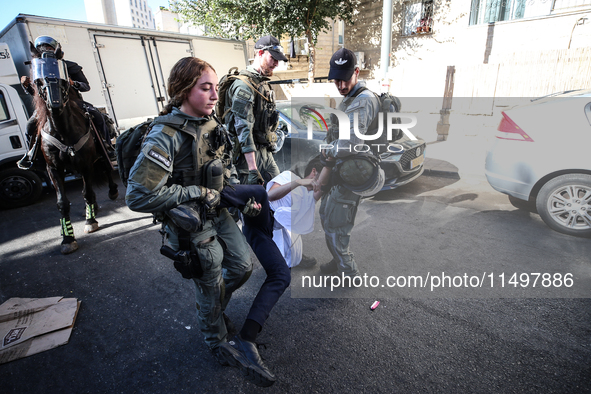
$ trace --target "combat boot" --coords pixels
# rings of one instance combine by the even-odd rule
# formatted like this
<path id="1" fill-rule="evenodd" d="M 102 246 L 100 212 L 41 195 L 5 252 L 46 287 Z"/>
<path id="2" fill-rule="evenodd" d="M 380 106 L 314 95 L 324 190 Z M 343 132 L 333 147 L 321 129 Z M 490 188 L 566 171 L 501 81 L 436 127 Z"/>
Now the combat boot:
<path id="1" fill-rule="evenodd" d="M 221 351 L 230 365 L 235 367 L 239 367 L 243 375 L 246 379 L 255 384 L 262 387 L 268 387 L 274 384 L 276 380 L 275 376 L 266 366 L 263 362 L 259 354 L 255 343 L 245 340 L 238 334 L 230 341 L 220 345 Z"/>
<path id="2" fill-rule="evenodd" d="M 317 260 L 316 259 L 312 257 L 308 257 L 304 255 L 302 255 L 302 257 L 301 261 L 298 265 L 297 267 L 304 268 L 309 268 L 314 266 L 317 264 Z"/>
<path id="3" fill-rule="evenodd" d="M 211 349 L 211 352 L 215 360 L 222 366 L 230 366 L 230 365 L 226 359 L 221 351 L 221 347 L 217 347 L 213 349 Z"/>
<path id="4" fill-rule="evenodd" d="M 332 259 L 331 261 L 327 263 L 320 266 L 321 273 L 326 275 L 331 274 L 337 272 L 338 268 L 336 259 Z"/>

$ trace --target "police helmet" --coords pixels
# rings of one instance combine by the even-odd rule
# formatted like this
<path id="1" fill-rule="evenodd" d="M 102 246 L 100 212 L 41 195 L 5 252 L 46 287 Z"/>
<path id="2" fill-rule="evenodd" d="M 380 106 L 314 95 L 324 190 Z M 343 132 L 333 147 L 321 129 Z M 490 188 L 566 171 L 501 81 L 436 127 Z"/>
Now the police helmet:
<path id="1" fill-rule="evenodd" d="M 58 41 L 49 36 L 41 36 L 37 37 L 34 43 L 35 48 L 40 51 L 41 51 L 41 46 L 46 45 L 50 46 L 51 47 L 55 50 L 59 45 Z"/>
<path id="2" fill-rule="evenodd" d="M 384 172 L 379 166 L 378 158 L 371 154 L 356 154 L 344 158 L 336 164 L 338 174 L 342 182 L 342 185 L 356 194 L 366 197 L 372 196 L 379 192 L 385 183 L 385 176 Z"/>

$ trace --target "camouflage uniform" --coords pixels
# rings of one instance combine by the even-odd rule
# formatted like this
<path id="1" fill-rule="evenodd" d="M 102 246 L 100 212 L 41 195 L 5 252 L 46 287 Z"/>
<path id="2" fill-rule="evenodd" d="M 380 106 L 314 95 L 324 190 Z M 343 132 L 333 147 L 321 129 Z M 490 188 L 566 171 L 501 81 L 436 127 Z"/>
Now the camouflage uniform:
<path id="1" fill-rule="evenodd" d="M 353 228 L 361 196 L 336 183 L 332 178 L 328 184 L 332 185 L 329 193 L 324 194 L 321 199 L 320 216 L 325 235 L 326 244 L 333 258 L 336 262 L 339 274 L 343 273 L 347 276 L 355 276 L 360 274 L 355 261 L 353 253 L 349 250 L 350 235 Z M 355 98 L 351 98 L 358 89 L 362 87 L 364 83 L 358 82 L 343 100 L 337 109 L 346 113 L 349 117 L 351 128 L 351 140 L 338 140 L 338 121 L 332 123 L 336 129 L 331 129 L 326 141 L 334 147 L 326 152 L 328 156 L 339 158 L 356 153 L 351 147 L 351 152 L 343 148 L 364 143 L 353 133 L 353 118 L 355 112 L 359 114 L 358 124 L 360 133 L 365 134 L 369 126 L 379 110 L 379 105 L 375 96 L 371 91 L 365 90 Z"/>
<path id="2" fill-rule="evenodd" d="M 275 102 L 272 91 L 266 82 L 269 78 L 262 76 L 251 65 L 240 74 L 249 76 L 256 85 L 261 84 L 259 91 L 270 100 L 265 100 L 258 94 L 244 81 L 237 79 L 226 92 L 226 100 L 227 106 L 225 110 L 230 110 L 223 120 L 227 128 L 235 140 L 234 160 L 241 184 L 246 184 L 248 176 L 248 167 L 243 153 L 254 152 L 257 168 L 266 182 L 269 181 L 280 173 L 273 156 L 275 142 L 272 138 L 276 138 L 275 131 L 277 127 L 278 116 L 275 107 Z"/>
<path id="3" fill-rule="evenodd" d="M 187 174 L 196 173 L 195 168 L 199 162 L 207 162 L 213 158 L 202 152 L 201 157 L 195 155 L 199 146 L 199 129 L 212 118 L 196 118 L 183 113 L 174 107 L 172 113 L 161 118 L 178 119 L 186 121 L 180 129 L 157 123 L 151 130 L 142 146 L 142 150 L 130 172 L 125 203 L 134 211 L 161 214 L 185 202 L 197 199 L 201 196 L 199 185 L 203 181 L 189 182 Z M 234 290 L 240 287 L 248 278 L 252 269 L 249 248 L 244 237 L 226 209 L 218 209 L 218 214 L 215 218 L 206 220 L 200 232 L 190 234 L 191 243 L 196 250 L 204 273 L 200 279 L 193 279 L 196 286 L 197 315 L 200 328 L 209 347 L 213 349 L 226 341 L 227 331 L 222 314 Z M 179 229 L 171 222 L 165 222 L 169 243 L 173 249 L 179 250 Z M 207 242 L 212 236 L 214 241 Z"/>

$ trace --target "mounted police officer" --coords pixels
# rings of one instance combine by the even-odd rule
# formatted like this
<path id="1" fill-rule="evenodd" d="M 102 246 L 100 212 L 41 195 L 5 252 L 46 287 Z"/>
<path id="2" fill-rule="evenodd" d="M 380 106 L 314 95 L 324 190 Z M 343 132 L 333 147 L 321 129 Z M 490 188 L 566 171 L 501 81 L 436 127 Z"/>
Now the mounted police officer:
<path id="1" fill-rule="evenodd" d="M 22 169 L 28 169 L 32 167 L 38 149 L 37 136 L 37 117 L 35 112 L 28 121 L 26 127 L 26 132 L 29 143 L 30 149 L 17 164 Z M 90 86 L 88 81 L 82 70 L 82 67 L 73 61 L 63 60 L 66 65 L 70 84 L 79 94 L 90 90 Z M 90 103 L 81 101 L 83 104 L 83 110 L 87 111 L 91 115 L 96 128 L 99 134 L 105 142 L 108 149 L 110 146 L 110 132 L 101 113 Z M 61 47 L 58 41 L 48 36 L 38 36 L 33 45 L 34 49 L 41 54 L 48 52 L 54 52 Z M 36 93 L 28 76 L 21 77 L 21 83 L 25 91 L 32 96 Z M 112 155 L 112 148 L 108 154 Z"/>
<path id="2" fill-rule="evenodd" d="M 358 132 L 365 135 L 379 111 L 379 103 L 376 95 L 366 88 L 363 83 L 358 81 L 359 71 L 354 53 L 348 49 L 342 48 L 335 52 L 330 61 L 330 69 L 328 78 L 333 80 L 340 94 L 344 97 L 337 109 L 345 113 L 349 117 L 350 139 L 339 139 L 338 130 L 338 121 L 334 120 L 327 136 L 328 148 L 321 154 L 326 166 L 322 171 L 331 171 L 329 185 L 330 191 L 321 198 L 320 216 L 325 235 L 326 244 L 332 256 L 332 261 L 321 266 L 322 273 L 329 274 L 337 272 L 351 278 L 360 275 L 353 253 L 349 249 L 349 242 L 359 204 L 363 195 L 371 195 L 380 190 L 384 182 L 384 174 L 378 164 L 379 160 L 370 150 L 364 147 L 364 141 L 354 134 L 354 119 L 357 114 Z"/>
<path id="3" fill-rule="evenodd" d="M 264 36 L 255 43 L 255 58 L 253 64 L 242 70 L 226 93 L 223 121 L 235 140 L 234 160 L 241 184 L 265 184 L 280 173 L 273 156 L 276 149 L 277 138 L 275 133 L 278 123 L 278 115 L 275 105 L 274 93 L 267 82 L 280 61 L 287 61 L 279 42 L 274 36 Z"/>

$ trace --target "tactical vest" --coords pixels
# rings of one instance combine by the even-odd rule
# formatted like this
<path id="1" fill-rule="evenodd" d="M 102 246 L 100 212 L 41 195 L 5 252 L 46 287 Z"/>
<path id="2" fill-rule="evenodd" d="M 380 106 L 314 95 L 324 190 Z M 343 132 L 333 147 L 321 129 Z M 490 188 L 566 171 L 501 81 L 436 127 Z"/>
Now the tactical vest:
<path id="1" fill-rule="evenodd" d="M 267 82 L 259 80 L 259 76 L 247 70 L 244 70 L 239 73 L 248 77 L 256 89 L 253 109 L 255 118 L 254 126 L 252 131 L 254 143 L 260 146 L 269 147 L 273 145 L 277 142 L 277 137 L 275 133 L 278 125 L 278 115 L 274 97 L 274 93 Z"/>
<path id="2" fill-rule="evenodd" d="M 221 191 L 223 187 L 224 176 L 229 177 L 229 172 L 227 168 L 230 163 L 230 157 L 226 152 L 231 151 L 231 143 L 225 128 L 216 117 L 211 117 L 198 125 L 197 122 L 171 116 L 158 122 L 165 124 L 162 132 L 169 134 L 165 128 L 171 128 L 191 137 L 184 140 L 183 144 L 192 143 L 193 165 L 191 169 L 185 170 L 179 170 L 173 169 L 172 176 L 168 183 L 184 186 L 197 185 Z"/>

